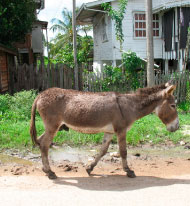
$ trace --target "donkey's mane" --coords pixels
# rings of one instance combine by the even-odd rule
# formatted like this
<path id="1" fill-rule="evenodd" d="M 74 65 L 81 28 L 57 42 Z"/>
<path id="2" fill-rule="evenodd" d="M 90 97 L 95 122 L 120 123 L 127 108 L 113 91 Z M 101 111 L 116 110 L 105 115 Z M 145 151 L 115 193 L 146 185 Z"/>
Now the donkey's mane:
<path id="1" fill-rule="evenodd" d="M 156 93 L 162 90 L 167 88 L 165 84 L 160 84 L 162 85 L 153 86 L 155 87 L 145 88 L 141 88 L 137 90 L 136 94 L 149 95 Z"/>
<path id="2" fill-rule="evenodd" d="M 160 95 L 157 93 L 148 94 L 144 93 L 136 93 L 135 95 L 127 96 L 127 99 L 131 102 L 131 106 L 132 105 L 135 107 L 139 108 L 143 108 L 147 106 L 153 104 L 151 103 L 156 102 L 160 100 L 161 99 L 161 95 Z"/>

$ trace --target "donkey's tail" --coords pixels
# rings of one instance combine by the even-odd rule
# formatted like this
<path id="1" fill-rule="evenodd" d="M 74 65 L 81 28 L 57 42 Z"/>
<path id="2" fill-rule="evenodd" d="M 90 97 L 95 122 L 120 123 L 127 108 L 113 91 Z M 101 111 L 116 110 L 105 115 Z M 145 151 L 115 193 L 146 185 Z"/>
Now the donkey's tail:
<path id="1" fill-rule="evenodd" d="M 39 145 L 39 143 L 37 139 L 37 134 L 35 122 L 36 109 L 37 103 L 37 98 L 36 98 L 32 106 L 31 115 L 30 131 L 30 135 L 34 146 L 37 145 Z"/>

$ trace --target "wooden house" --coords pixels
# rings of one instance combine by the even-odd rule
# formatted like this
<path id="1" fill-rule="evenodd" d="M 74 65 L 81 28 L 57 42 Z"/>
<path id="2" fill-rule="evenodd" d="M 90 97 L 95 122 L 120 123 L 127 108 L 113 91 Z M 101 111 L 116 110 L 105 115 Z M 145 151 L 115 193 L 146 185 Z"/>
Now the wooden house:
<path id="1" fill-rule="evenodd" d="M 160 0 L 162 1 L 153 0 L 153 25 L 154 47 L 154 60 L 156 64 L 160 65 L 160 68 L 167 73 L 170 70 L 177 70 L 182 71 L 184 67 L 185 50 L 187 38 L 187 27 L 189 26 L 190 18 L 190 0 Z M 118 0 L 99 0 L 82 5 L 77 15 L 77 20 L 78 24 L 93 24 L 94 50 L 93 66 L 95 71 L 102 71 L 104 63 L 116 66 L 121 64 L 121 55 L 119 43 L 116 38 L 114 24 L 114 22 L 102 8 L 101 4 L 106 2 L 111 4 L 112 8 L 118 10 Z M 130 51 L 136 52 L 137 56 L 143 59 L 146 59 L 146 27 L 145 0 L 128 0 L 125 16 L 123 22 L 124 41 L 123 46 L 124 51 Z"/>
<path id="2" fill-rule="evenodd" d="M 38 20 L 33 23 L 33 27 L 31 32 L 26 35 L 24 39 L 19 42 L 15 43 L 15 46 L 18 50 L 18 63 L 21 64 L 25 64 L 23 63 L 30 64 L 36 64 L 38 59 L 42 58 L 43 54 L 44 47 L 43 42 L 43 31 L 46 30 L 46 36 L 47 34 L 47 28 L 48 22 Z M 37 13 L 41 11 L 40 10 L 44 9 L 45 4 L 45 0 L 35 0 L 36 4 L 36 16 L 37 18 Z"/>
<path id="3" fill-rule="evenodd" d="M 10 76 L 9 71 L 9 67 L 14 65 L 15 60 L 15 56 L 17 56 L 17 52 L 16 51 L 6 47 L 4 45 L 0 44 L 0 93 L 3 93 L 9 90 L 10 81 L 9 83 Z"/>

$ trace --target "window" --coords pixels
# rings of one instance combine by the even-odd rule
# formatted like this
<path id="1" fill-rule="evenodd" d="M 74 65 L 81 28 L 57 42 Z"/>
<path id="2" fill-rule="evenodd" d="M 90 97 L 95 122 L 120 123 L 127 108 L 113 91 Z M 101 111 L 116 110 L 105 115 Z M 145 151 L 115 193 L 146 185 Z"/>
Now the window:
<path id="1" fill-rule="evenodd" d="M 153 14 L 153 36 L 159 37 L 159 18 L 158 14 Z"/>
<path id="2" fill-rule="evenodd" d="M 104 16 L 102 19 L 102 42 L 104 42 L 108 41 L 107 32 L 107 16 Z"/>
<path id="3" fill-rule="evenodd" d="M 146 37 L 146 15 L 143 13 L 135 13 L 134 16 L 134 36 L 137 37 Z M 153 14 L 153 36 L 157 36 L 158 38 L 159 34 L 159 18 L 158 14 Z"/>

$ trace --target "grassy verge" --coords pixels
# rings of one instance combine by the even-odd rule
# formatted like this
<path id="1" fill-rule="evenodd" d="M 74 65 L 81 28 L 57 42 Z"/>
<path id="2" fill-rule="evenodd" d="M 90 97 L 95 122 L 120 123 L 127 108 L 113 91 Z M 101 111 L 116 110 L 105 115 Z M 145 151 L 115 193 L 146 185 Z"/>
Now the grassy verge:
<path id="1" fill-rule="evenodd" d="M 131 129 L 127 134 L 127 140 L 128 144 L 135 145 L 141 143 L 145 143 L 149 141 L 156 143 L 164 142 L 166 140 L 170 140 L 175 143 L 179 142 L 180 140 L 184 140 L 189 143 L 190 139 L 190 134 L 185 134 L 184 129 L 185 124 L 190 126 L 190 115 L 183 114 L 179 114 L 181 128 L 177 131 L 175 133 L 171 133 L 167 131 L 165 125 L 159 120 L 157 116 L 153 115 L 149 115 L 135 122 Z M 29 126 L 30 122 L 21 120 L 19 121 L 6 120 L 0 122 L 0 149 L 7 148 L 18 148 L 31 147 L 32 145 L 29 133 Z M 76 146 L 90 144 L 97 144 L 101 142 L 103 135 L 102 133 L 98 134 L 83 134 L 70 130 L 69 132 L 63 131 L 58 132 L 54 140 L 55 143 L 60 145 L 64 143 Z M 37 118 L 36 124 L 37 126 L 38 135 L 43 134 L 44 130 L 43 124 L 40 118 Z M 117 141 L 115 136 L 112 142 L 116 143 Z"/>
<path id="2" fill-rule="evenodd" d="M 36 92 L 32 90 L 30 91 L 24 91 L 14 94 L 14 96 L 7 95 L 0 95 L 0 149 L 13 148 L 31 148 L 32 144 L 29 132 L 30 116 L 31 106 L 36 96 Z M 185 140 L 186 142 L 190 142 L 190 136 L 189 131 L 185 133 L 185 128 L 184 127 L 188 125 L 188 129 L 190 130 L 190 115 L 189 104 L 185 103 L 178 106 L 180 113 L 179 115 L 181 128 L 177 132 L 173 133 L 168 132 L 163 124 L 158 117 L 152 114 L 145 117 L 139 120 L 134 123 L 131 129 L 127 134 L 127 140 L 128 144 L 135 145 L 141 143 L 145 143 L 149 141 L 156 143 L 164 142 L 166 140 L 170 140 L 175 143 L 179 142 L 181 140 Z M 58 132 L 56 137 L 54 138 L 54 142 L 59 145 L 63 143 L 76 146 L 90 144 L 99 144 L 102 140 L 103 134 L 83 134 L 75 132 L 71 130 L 69 132 L 63 131 Z M 38 136 L 42 134 L 44 130 L 43 124 L 38 114 L 37 116 L 36 124 L 37 126 Z M 117 141 L 116 137 L 114 137 L 112 142 L 116 143 Z"/>

